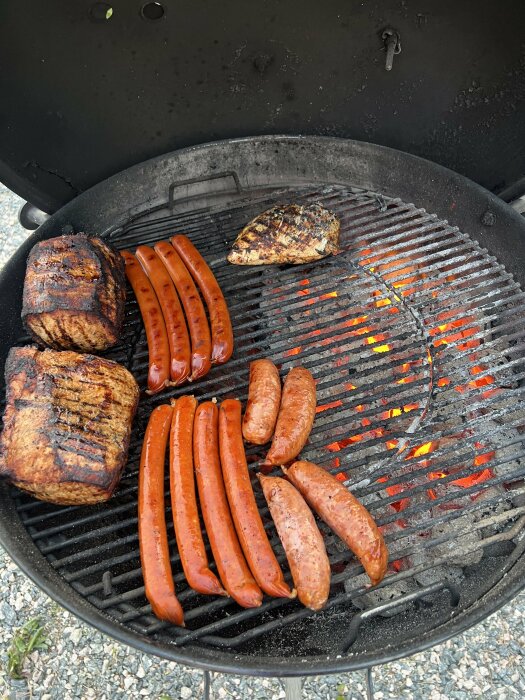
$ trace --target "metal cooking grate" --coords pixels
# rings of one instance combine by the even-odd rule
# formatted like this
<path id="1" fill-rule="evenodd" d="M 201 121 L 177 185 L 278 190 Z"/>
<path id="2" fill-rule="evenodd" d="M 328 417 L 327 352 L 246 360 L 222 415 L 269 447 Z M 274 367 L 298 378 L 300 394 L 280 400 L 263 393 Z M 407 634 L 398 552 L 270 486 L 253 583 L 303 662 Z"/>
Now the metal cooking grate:
<path id="1" fill-rule="evenodd" d="M 365 191 L 336 186 L 277 191 L 180 215 L 158 208 L 107 235 L 119 249 L 157 241 L 179 231 L 188 234 L 212 266 L 229 304 L 237 346 L 232 360 L 192 386 L 141 399 L 126 470 L 116 497 L 104 506 L 58 508 L 16 493 L 18 511 L 33 540 L 58 572 L 78 593 L 123 625 L 149 638 L 178 645 L 198 643 L 251 654 L 292 644 L 295 655 L 346 649 L 357 638 L 360 622 L 373 615 L 402 611 L 410 601 L 449 591 L 439 602 L 450 616 L 447 595 L 455 606 L 463 602 L 457 587 L 484 556 L 512 552 L 512 540 L 522 528 L 525 500 L 523 496 L 525 407 L 523 400 L 525 294 L 497 261 L 462 232 L 413 205 Z M 138 549 L 136 502 L 138 461 L 146 422 L 153 406 L 190 390 L 199 400 L 235 396 L 246 401 L 249 360 L 269 356 L 280 366 L 282 376 L 297 362 L 311 369 L 318 383 L 318 416 L 304 457 L 322 464 L 348 482 L 383 527 L 391 554 L 390 573 L 376 592 L 368 593 L 362 568 L 336 538 L 325 532 L 334 574 L 328 609 L 314 616 L 295 602 L 265 599 L 261 609 L 244 611 L 230 600 L 201 597 L 186 587 L 172 535 L 170 542 L 175 579 L 186 614 L 185 630 L 156 620 L 144 596 Z M 224 255 L 242 225 L 266 207 L 281 201 L 318 201 L 335 211 L 341 219 L 344 252 L 335 258 L 297 267 L 242 268 L 226 264 Z M 129 293 L 122 344 L 106 355 L 128 366 L 144 388 L 147 374 L 147 348 L 137 306 Z M 331 619 L 343 614 L 351 623 L 347 638 L 329 637 Z M 258 488 L 260 509 L 281 562 L 285 559 Z M 254 447 L 247 449 L 254 475 L 263 452 Z M 168 530 L 173 532 L 167 500 Z"/>

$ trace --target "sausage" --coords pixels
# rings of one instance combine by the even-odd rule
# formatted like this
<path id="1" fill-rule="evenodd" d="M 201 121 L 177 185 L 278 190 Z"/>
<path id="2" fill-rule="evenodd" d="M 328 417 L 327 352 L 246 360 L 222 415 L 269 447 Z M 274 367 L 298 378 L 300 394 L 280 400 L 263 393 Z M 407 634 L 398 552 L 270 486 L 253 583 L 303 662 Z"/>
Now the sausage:
<path id="1" fill-rule="evenodd" d="M 233 331 L 229 311 L 222 291 L 214 275 L 204 259 L 189 239 L 183 235 L 178 235 L 171 238 L 171 243 L 177 251 L 196 282 L 206 302 L 211 326 L 212 346 L 211 363 L 216 364 L 223 364 L 229 360 L 233 352 L 234 344 Z"/>
<path id="2" fill-rule="evenodd" d="M 192 371 L 191 381 L 203 376 L 209 372 L 211 365 L 211 339 L 209 326 L 204 307 L 198 291 L 191 276 L 179 255 L 168 241 L 161 241 L 153 247 L 164 263 L 174 283 L 184 308 L 191 339 L 191 350 L 192 354 L 191 363 Z"/>
<path id="3" fill-rule="evenodd" d="M 247 404 L 242 424 L 242 431 L 245 440 L 253 444 L 261 445 L 266 443 L 271 439 L 277 418 L 281 399 L 281 384 L 278 369 L 270 359 L 261 359 L 250 362 L 250 372 L 248 398 Z"/>
<path id="4" fill-rule="evenodd" d="M 126 276 L 132 287 L 136 297 L 144 324 L 146 332 L 149 356 L 148 387 L 147 393 L 152 394 L 158 393 L 169 383 L 170 359 L 169 343 L 165 324 L 161 308 L 154 290 L 149 280 L 134 255 L 127 251 L 122 251 L 121 254 L 124 259 Z"/>
<path id="5" fill-rule="evenodd" d="M 308 461 L 296 461 L 290 468 L 283 470 L 292 483 L 302 494 L 310 505 L 335 533 L 345 542 L 361 563 L 374 585 L 378 584 L 385 575 L 388 559 L 388 551 L 382 535 L 371 515 L 363 505 L 332 475 L 320 467 Z"/>
<path id="6" fill-rule="evenodd" d="M 183 612 L 176 595 L 171 569 L 165 515 L 164 492 L 164 467 L 166 447 L 169 435 L 172 412 L 172 408 L 167 405 L 161 405 L 154 409 L 150 417 L 144 438 L 139 471 L 139 485 L 138 498 L 139 506 L 138 529 L 141 562 L 145 587 L 145 593 L 154 613 L 159 619 L 166 620 L 177 625 L 183 625 Z"/>
<path id="7" fill-rule="evenodd" d="M 316 405 L 316 393 L 315 382 L 311 373 L 303 367 L 294 367 L 289 372 L 285 380 L 282 394 L 281 403 L 271 447 L 266 458 L 266 463 L 272 465 L 286 464 L 294 459 L 300 452 L 306 443 L 314 422 Z"/>
<path id="8" fill-rule="evenodd" d="M 241 405 L 239 400 L 227 399 L 221 403 L 219 414 L 219 439 L 220 457 L 225 487 L 236 531 L 245 556 L 256 581 L 263 591 L 269 595 L 279 597 L 294 597 L 284 579 L 282 572 L 268 540 L 257 506 L 249 475 L 244 449 L 241 430 Z"/>
<path id="9" fill-rule="evenodd" d="M 218 433 L 218 408 L 213 402 L 203 402 L 196 410 L 194 425 L 194 457 L 198 491 L 207 534 L 222 583 L 229 595 L 240 605 L 246 608 L 259 607 L 262 602 L 262 592 L 252 576 L 242 552 L 235 530 L 226 496 L 219 458 Z"/>
<path id="10" fill-rule="evenodd" d="M 147 246 L 138 246 L 135 254 L 141 264 L 153 287 L 159 301 L 167 330 L 170 352 L 170 378 L 172 383 L 176 385 L 183 383 L 189 376 L 191 370 L 190 343 L 188 332 L 184 315 L 176 289 L 164 265 L 153 249 Z"/>
<path id="11" fill-rule="evenodd" d="M 322 536 L 310 509 L 299 492 L 287 481 L 278 477 L 270 477 L 258 474 L 259 479 L 272 517 L 287 558 L 298 597 L 302 604 L 313 610 L 320 610 L 325 604 L 329 595 L 331 574 L 329 561 Z"/>
<path id="12" fill-rule="evenodd" d="M 170 486 L 173 517 L 177 544 L 184 572 L 189 586 L 201 594 L 227 595 L 214 573 L 209 568 L 199 518 L 196 495 L 193 461 L 193 429 L 197 400 L 192 396 L 183 396 L 177 400 L 174 406 L 170 437 Z"/>

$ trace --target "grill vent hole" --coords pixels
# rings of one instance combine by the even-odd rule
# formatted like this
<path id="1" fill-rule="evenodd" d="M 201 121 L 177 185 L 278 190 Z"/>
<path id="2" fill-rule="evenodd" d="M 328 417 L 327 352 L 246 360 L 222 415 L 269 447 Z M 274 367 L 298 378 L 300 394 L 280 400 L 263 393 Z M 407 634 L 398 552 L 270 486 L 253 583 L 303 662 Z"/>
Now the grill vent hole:
<path id="1" fill-rule="evenodd" d="M 143 5 L 141 9 L 141 14 L 143 18 L 148 20 L 155 21 L 160 19 L 164 16 L 165 12 L 163 5 L 159 2 L 148 2 Z"/>

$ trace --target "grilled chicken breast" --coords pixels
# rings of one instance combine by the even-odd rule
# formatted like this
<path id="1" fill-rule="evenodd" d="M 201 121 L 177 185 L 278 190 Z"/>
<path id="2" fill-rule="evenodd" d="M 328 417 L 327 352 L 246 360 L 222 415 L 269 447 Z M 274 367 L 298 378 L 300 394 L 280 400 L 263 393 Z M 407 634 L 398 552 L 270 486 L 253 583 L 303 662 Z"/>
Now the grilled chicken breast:
<path id="1" fill-rule="evenodd" d="M 126 462 L 132 421 L 138 404 L 139 389 L 134 378 L 125 368 L 114 362 L 90 355 L 84 355 L 69 351 L 40 350 L 30 346 L 11 348 L 5 368 L 7 395 L 3 432 L 0 437 L 0 474 L 22 489 L 42 500 L 60 504 L 91 504 L 107 500 L 113 493 Z"/>
<path id="2" fill-rule="evenodd" d="M 297 264 L 311 262 L 337 252 L 340 226 L 337 217 L 319 204 L 302 205 L 290 204 L 274 207 L 264 212 L 251 221 L 239 234 L 228 257 L 230 263 L 242 265 L 277 264 Z"/>
<path id="3" fill-rule="evenodd" d="M 84 351 L 101 351 L 117 343 L 124 316 L 125 290 L 124 263 L 121 257 L 99 238 L 78 234 L 41 241 L 34 246 L 29 255 L 24 286 L 22 317 L 29 332 L 36 341 L 58 349 L 76 349 Z"/>

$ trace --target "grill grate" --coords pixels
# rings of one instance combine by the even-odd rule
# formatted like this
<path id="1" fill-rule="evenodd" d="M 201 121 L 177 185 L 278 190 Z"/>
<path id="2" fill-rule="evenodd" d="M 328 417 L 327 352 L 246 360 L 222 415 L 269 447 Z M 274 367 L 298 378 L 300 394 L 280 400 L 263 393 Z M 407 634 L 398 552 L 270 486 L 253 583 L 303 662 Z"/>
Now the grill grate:
<path id="1" fill-rule="evenodd" d="M 269 355 L 281 368 L 282 377 L 297 362 L 311 369 L 318 383 L 318 416 L 304 457 L 323 465 L 346 481 L 383 527 L 391 554 L 390 573 L 377 590 L 369 594 L 361 567 L 335 537 L 325 532 L 333 571 L 331 598 L 325 612 L 314 615 L 295 602 L 266 599 L 260 609 L 243 611 L 230 600 L 204 598 L 186 587 L 172 535 L 170 542 L 175 579 L 186 614 L 185 630 L 156 620 L 144 596 L 138 549 L 136 503 L 138 462 L 145 425 L 152 407 L 190 389 L 174 389 L 156 397 L 142 397 L 130 448 L 129 463 L 116 496 L 107 504 L 90 508 L 50 506 L 13 492 L 21 518 L 36 544 L 59 574 L 99 609 L 143 636 L 177 645 L 203 644 L 248 653 L 279 645 L 284 652 L 293 639 L 294 654 L 344 650 L 356 640 L 358 625 L 377 615 L 403 610 L 390 599 L 406 604 L 431 595 L 449 616 L 451 606 L 468 602 L 468 593 L 457 594 L 457 580 L 466 580 L 483 555 L 506 552 L 522 528 L 525 509 L 523 479 L 525 472 L 523 380 L 525 376 L 524 293 L 496 259 L 460 231 L 413 205 L 357 189 L 335 187 L 284 189 L 178 215 L 158 208 L 106 234 L 119 249 L 154 242 L 179 231 L 188 234 L 212 266 L 230 306 L 236 341 L 235 355 L 226 366 L 216 367 L 190 390 L 201 400 L 234 396 L 246 401 L 249 361 Z M 319 202 L 335 211 L 341 220 L 344 254 L 299 267 L 244 268 L 227 265 L 224 254 L 242 226 L 260 211 L 280 201 Z M 129 293 L 122 344 L 105 355 L 126 365 L 145 388 L 147 372 L 147 348 L 136 302 Z M 343 646 L 339 635 L 329 641 L 331 624 L 342 617 L 357 620 Z M 279 560 L 285 559 L 260 492 L 257 501 Z M 248 448 L 248 458 L 254 475 L 264 454 L 256 446 Z M 172 533 L 171 511 L 167 500 L 168 530 Z"/>

